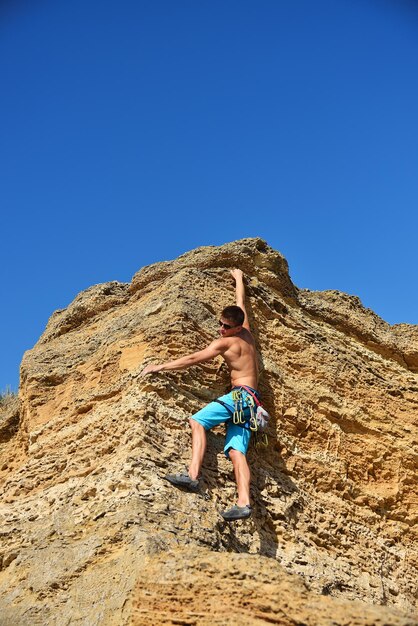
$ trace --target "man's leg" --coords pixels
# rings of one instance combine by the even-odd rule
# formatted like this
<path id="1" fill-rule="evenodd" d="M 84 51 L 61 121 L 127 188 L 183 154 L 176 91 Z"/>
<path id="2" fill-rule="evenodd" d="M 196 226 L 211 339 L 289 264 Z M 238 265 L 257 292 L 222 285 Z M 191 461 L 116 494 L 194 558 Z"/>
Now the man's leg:
<path id="1" fill-rule="evenodd" d="M 229 456 L 233 464 L 238 492 L 238 498 L 237 505 L 241 508 L 250 504 L 250 471 L 246 457 L 242 452 L 234 449 L 229 449 Z"/>
<path id="2" fill-rule="evenodd" d="M 206 431 L 202 424 L 190 418 L 189 421 L 192 431 L 192 458 L 189 467 L 189 476 L 194 480 L 199 477 L 202 464 L 206 449 Z"/>

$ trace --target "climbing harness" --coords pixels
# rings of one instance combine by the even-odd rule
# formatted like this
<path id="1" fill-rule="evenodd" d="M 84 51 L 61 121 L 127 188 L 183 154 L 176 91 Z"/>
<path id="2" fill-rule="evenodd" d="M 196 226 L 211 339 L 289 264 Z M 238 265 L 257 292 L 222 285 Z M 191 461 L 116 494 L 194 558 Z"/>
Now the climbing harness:
<path id="1" fill-rule="evenodd" d="M 265 410 L 257 396 L 249 387 L 243 386 L 240 388 L 245 390 L 247 394 L 247 404 L 250 409 L 250 429 L 256 432 L 257 431 L 263 432 L 267 430 L 270 417 L 267 411 Z"/>
<path id="2" fill-rule="evenodd" d="M 247 429 L 253 432 L 255 436 L 255 446 L 258 447 L 259 445 L 268 446 L 268 438 L 266 432 L 268 425 L 269 415 L 262 405 L 256 394 L 249 388 L 245 386 L 240 386 L 232 389 L 232 399 L 234 403 L 234 410 L 224 402 L 218 399 L 215 401 L 221 404 L 227 409 L 231 416 L 234 424 Z"/>

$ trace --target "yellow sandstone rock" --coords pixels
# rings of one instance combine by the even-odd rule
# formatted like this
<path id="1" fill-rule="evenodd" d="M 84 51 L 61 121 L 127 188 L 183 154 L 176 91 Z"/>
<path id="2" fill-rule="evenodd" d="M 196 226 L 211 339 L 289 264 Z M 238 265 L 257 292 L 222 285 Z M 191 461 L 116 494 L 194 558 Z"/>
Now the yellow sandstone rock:
<path id="1" fill-rule="evenodd" d="M 246 239 L 217 247 L 202 247 L 173 260 L 142 268 L 128 285 L 114 282 L 87 288 L 66 309 L 54 313 L 37 345 L 25 354 L 21 368 L 20 407 L 0 408 L 0 484 L 1 488 L 0 625 L 240 624 L 375 625 L 416 625 L 418 491 L 417 486 L 418 326 L 388 325 L 353 297 L 336 291 L 312 292 L 293 286 L 285 259 L 260 239 Z M 228 373 L 218 360 L 180 372 L 167 372 L 140 379 L 138 374 L 149 361 L 161 362 L 204 347 L 217 335 L 219 310 L 234 302 L 234 285 L 228 271 L 235 266 L 245 271 L 249 313 L 260 354 L 260 389 L 272 419 L 269 448 L 251 451 L 253 518 L 227 526 L 218 512 L 234 502 L 235 488 L 230 463 L 222 456 L 223 429 L 210 433 L 201 490 L 197 495 L 178 491 L 163 479 L 166 473 L 188 463 L 190 438 L 187 417 L 228 388 Z"/>

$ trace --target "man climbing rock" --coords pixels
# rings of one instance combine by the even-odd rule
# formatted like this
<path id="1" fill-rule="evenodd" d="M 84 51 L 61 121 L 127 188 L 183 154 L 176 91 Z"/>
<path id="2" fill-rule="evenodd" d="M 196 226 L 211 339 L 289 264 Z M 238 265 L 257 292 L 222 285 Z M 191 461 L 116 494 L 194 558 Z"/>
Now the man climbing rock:
<path id="1" fill-rule="evenodd" d="M 204 349 L 184 357 L 158 365 L 149 365 L 142 371 L 141 376 L 161 371 L 182 369 L 202 363 L 221 355 L 226 362 L 230 371 L 232 391 L 212 402 L 195 414 L 189 420 L 192 431 L 192 458 L 189 466 L 188 473 L 167 475 L 167 480 L 175 485 L 195 492 L 198 487 L 201 468 L 206 448 L 206 431 L 222 423 L 226 423 L 226 438 L 224 450 L 226 456 L 232 461 L 237 484 L 238 496 L 237 504 L 220 514 L 228 521 L 247 518 L 251 515 L 250 496 L 250 471 L 246 457 L 251 434 L 248 416 L 254 403 L 258 401 L 258 376 L 257 357 L 254 339 L 251 333 L 245 305 L 245 290 L 242 271 L 234 268 L 231 273 L 235 280 L 236 296 L 236 306 L 228 306 L 222 311 L 219 323 L 221 336 Z M 240 420 L 236 419 L 235 415 L 240 415 Z"/>

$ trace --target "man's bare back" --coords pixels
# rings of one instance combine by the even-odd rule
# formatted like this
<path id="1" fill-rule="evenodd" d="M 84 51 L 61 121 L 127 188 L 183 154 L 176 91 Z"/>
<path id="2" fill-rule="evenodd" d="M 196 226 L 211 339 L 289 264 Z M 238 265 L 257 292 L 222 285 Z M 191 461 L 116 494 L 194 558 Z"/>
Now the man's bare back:
<path id="1" fill-rule="evenodd" d="M 258 383 L 258 370 L 257 357 L 254 339 L 250 331 L 243 327 L 239 334 L 229 337 L 224 337 L 213 342 L 215 349 L 219 348 L 224 359 L 228 366 L 231 378 L 231 386 L 240 386 L 245 385 L 257 390 Z"/>

